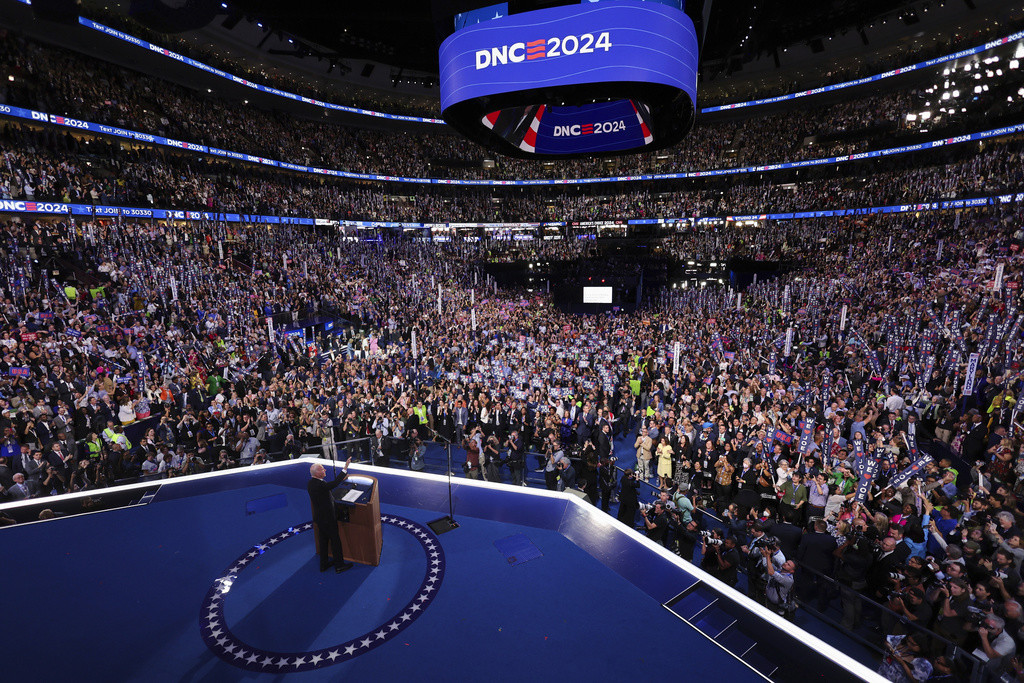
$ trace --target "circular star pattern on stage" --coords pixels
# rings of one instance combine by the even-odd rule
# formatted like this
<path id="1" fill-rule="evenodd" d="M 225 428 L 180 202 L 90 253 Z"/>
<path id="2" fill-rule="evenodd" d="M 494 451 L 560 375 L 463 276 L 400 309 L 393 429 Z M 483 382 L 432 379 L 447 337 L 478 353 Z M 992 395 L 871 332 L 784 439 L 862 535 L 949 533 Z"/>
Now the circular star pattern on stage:
<path id="1" fill-rule="evenodd" d="M 409 532 L 421 543 L 428 561 L 424 578 L 414 598 L 391 619 L 378 627 L 358 637 L 335 646 L 308 652 L 275 652 L 254 648 L 236 638 L 226 623 L 223 610 L 225 596 L 241 571 L 264 552 L 292 537 L 313 529 L 312 521 L 290 528 L 267 539 L 238 558 L 214 583 L 204 599 L 200 615 L 201 635 L 207 646 L 223 660 L 243 669 L 258 672 L 287 673 L 313 670 L 353 659 L 391 640 L 418 618 L 435 597 L 445 574 L 445 557 L 439 541 L 430 529 L 411 520 L 391 515 L 381 515 L 381 522 Z"/>

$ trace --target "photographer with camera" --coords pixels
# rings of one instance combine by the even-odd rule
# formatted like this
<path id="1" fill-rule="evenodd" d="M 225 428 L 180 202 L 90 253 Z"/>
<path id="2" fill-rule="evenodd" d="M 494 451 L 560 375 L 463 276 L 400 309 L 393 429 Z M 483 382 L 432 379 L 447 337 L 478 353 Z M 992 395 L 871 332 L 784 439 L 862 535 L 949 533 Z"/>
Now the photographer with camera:
<path id="1" fill-rule="evenodd" d="M 557 440 L 545 439 L 544 444 L 545 464 L 543 470 L 547 489 L 553 491 L 559 490 L 560 474 L 562 468 L 561 464 L 563 460 L 568 460 Z"/>
<path id="2" fill-rule="evenodd" d="M 868 529 L 865 520 L 859 519 L 854 522 L 853 531 L 846 536 L 843 544 L 836 549 L 834 553 L 839 562 L 834 576 L 840 585 L 840 596 L 843 613 L 841 624 L 843 629 L 854 630 L 861 622 L 863 599 L 860 594 L 867 589 L 869 576 L 874 560 L 872 543 L 866 535 Z"/>
<path id="3" fill-rule="evenodd" d="M 554 461 L 558 472 L 558 490 L 561 491 L 576 489 L 576 471 L 569 457 L 563 453 L 563 451 L 559 450 L 554 454 L 562 456 Z"/>
<path id="4" fill-rule="evenodd" d="M 909 548 L 906 544 L 900 543 L 893 537 L 887 536 L 881 540 L 878 548 L 877 555 L 873 564 L 870 579 L 870 594 L 881 600 L 887 599 L 889 591 L 893 588 L 893 581 L 898 578 L 909 554 Z"/>
<path id="5" fill-rule="evenodd" d="M 735 587 L 738 580 L 738 568 L 740 561 L 740 557 L 735 538 L 731 537 L 722 538 L 721 531 L 713 530 L 710 537 L 706 536 L 703 539 L 704 546 L 703 551 L 702 568 L 709 573 L 731 587 Z"/>
<path id="6" fill-rule="evenodd" d="M 1005 632 L 1005 621 L 999 616 L 989 615 L 983 621 L 977 632 L 980 638 L 980 647 L 974 650 L 972 654 L 986 663 L 986 669 L 993 674 L 997 674 L 1003 669 L 1004 665 L 1009 663 L 1016 653 L 1016 644 L 1010 635 Z"/>
<path id="7" fill-rule="evenodd" d="M 934 629 L 937 634 L 957 644 L 962 646 L 967 636 L 966 627 L 970 597 L 968 584 L 963 578 L 952 578 L 941 582 L 936 592 L 934 607 L 938 614 Z"/>
<path id="8" fill-rule="evenodd" d="M 767 608 L 793 622 L 796 609 L 795 595 L 793 589 L 794 581 L 795 563 L 791 560 L 785 560 L 777 570 L 773 560 L 774 553 L 771 545 L 764 545 L 760 549 L 766 571 L 765 604 Z"/>
<path id="9" fill-rule="evenodd" d="M 644 523 L 648 538 L 664 545 L 669 528 L 669 523 L 668 512 L 661 501 L 656 501 L 651 507 L 649 512 L 646 508 L 641 508 L 640 513 Z"/>
<path id="10" fill-rule="evenodd" d="M 883 614 L 882 626 L 887 635 L 899 635 L 909 632 L 907 623 L 912 621 L 915 625 L 927 628 L 931 621 L 933 614 L 932 606 L 925 600 L 924 590 L 919 586 L 900 587 L 897 582 L 897 588 L 891 592 L 887 606 L 895 615 L 888 613 Z"/>
<path id="11" fill-rule="evenodd" d="M 769 522 L 758 521 L 754 523 L 751 531 L 752 539 L 750 543 L 741 547 L 742 552 L 746 554 L 748 559 L 748 596 L 761 604 L 765 604 L 765 594 L 768 578 L 767 564 L 772 564 L 773 571 L 778 570 L 786 562 L 786 558 L 779 549 L 777 539 L 766 534 Z M 766 548 L 768 553 L 761 552 Z"/>
<path id="12" fill-rule="evenodd" d="M 483 465 L 482 473 L 485 481 L 496 482 L 501 482 L 500 466 L 501 462 L 500 455 L 500 449 L 498 437 L 492 434 L 488 436 L 481 452 L 481 461 Z"/>

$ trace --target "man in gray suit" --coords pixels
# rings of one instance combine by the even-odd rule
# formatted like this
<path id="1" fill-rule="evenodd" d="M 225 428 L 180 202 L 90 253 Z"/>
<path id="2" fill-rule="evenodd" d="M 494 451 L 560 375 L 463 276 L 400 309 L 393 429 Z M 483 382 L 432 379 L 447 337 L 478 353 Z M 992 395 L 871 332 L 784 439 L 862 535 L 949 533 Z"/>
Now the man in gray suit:
<path id="1" fill-rule="evenodd" d="M 13 475 L 14 484 L 9 488 L 5 490 L 0 485 L 0 495 L 7 501 L 15 501 L 24 500 L 34 496 L 38 491 L 37 487 L 31 482 L 27 481 L 23 473 L 18 472 Z"/>
<path id="2" fill-rule="evenodd" d="M 463 401 L 461 405 L 457 405 L 454 411 L 454 418 L 456 434 L 455 435 L 455 443 L 461 443 L 465 436 L 465 430 L 468 423 L 469 415 L 468 408 Z"/>

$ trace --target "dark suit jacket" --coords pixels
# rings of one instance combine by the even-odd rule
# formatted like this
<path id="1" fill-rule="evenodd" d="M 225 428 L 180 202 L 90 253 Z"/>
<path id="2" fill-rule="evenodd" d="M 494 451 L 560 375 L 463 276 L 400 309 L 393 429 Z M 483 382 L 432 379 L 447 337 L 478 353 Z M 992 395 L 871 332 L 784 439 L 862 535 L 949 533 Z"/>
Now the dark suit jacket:
<path id="1" fill-rule="evenodd" d="M 970 464 L 981 458 L 986 448 L 987 428 L 983 423 L 978 423 L 970 429 L 962 444 L 962 450 L 963 458 Z"/>
<path id="2" fill-rule="evenodd" d="M 792 524 L 786 523 L 776 523 L 772 525 L 769 533 L 779 539 L 780 544 L 780 548 L 787 559 L 794 558 L 803 535 L 802 529 Z"/>
<path id="3" fill-rule="evenodd" d="M 888 574 L 897 568 L 902 566 L 909 554 L 909 547 L 904 543 L 898 543 L 895 551 L 881 559 L 877 559 L 871 568 L 871 582 L 873 586 L 882 586 L 888 578 Z"/>
<path id="4" fill-rule="evenodd" d="M 837 543 L 834 537 L 827 533 L 811 532 L 803 536 L 797 550 L 796 559 L 802 565 L 831 576 L 835 559 L 833 553 L 837 547 Z"/>
<path id="5" fill-rule="evenodd" d="M 336 523 L 337 518 L 331 491 L 347 478 L 347 474 L 343 470 L 334 480 L 330 481 L 311 478 L 306 486 L 311 500 L 313 515 L 313 521 L 319 524 L 331 524 Z"/>
<path id="6" fill-rule="evenodd" d="M 620 480 L 620 494 L 619 492 L 620 506 L 635 509 L 639 507 L 639 503 L 637 491 L 639 487 L 639 483 L 634 479 L 628 479 L 624 476 Z"/>

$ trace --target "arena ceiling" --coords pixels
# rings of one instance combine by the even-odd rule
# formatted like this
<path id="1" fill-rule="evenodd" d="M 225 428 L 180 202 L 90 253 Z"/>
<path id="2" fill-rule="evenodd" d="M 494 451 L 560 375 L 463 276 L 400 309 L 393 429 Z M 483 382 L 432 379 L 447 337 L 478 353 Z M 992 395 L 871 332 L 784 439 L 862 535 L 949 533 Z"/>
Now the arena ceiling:
<path id="1" fill-rule="evenodd" d="M 449 8 L 437 14 L 450 16 L 453 12 L 492 4 L 487 0 L 381 0 L 376 2 L 339 0 L 231 0 L 230 9 L 250 21 L 258 20 L 265 24 L 267 31 L 278 30 L 295 37 L 297 50 L 302 50 L 301 40 L 331 50 L 339 58 L 367 59 L 414 70 L 436 74 L 438 35 L 444 30 L 432 9 L 438 5 Z M 688 11 L 693 16 L 708 15 L 702 61 L 721 64 L 739 63 L 790 45 L 812 41 L 840 32 L 857 31 L 882 18 L 912 26 L 926 7 L 946 2 L 965 3 L 969 9 L 975 0 L 741 0 L 687 0 Z M 551 5 L 559 0 L 536 0 Z"/>

